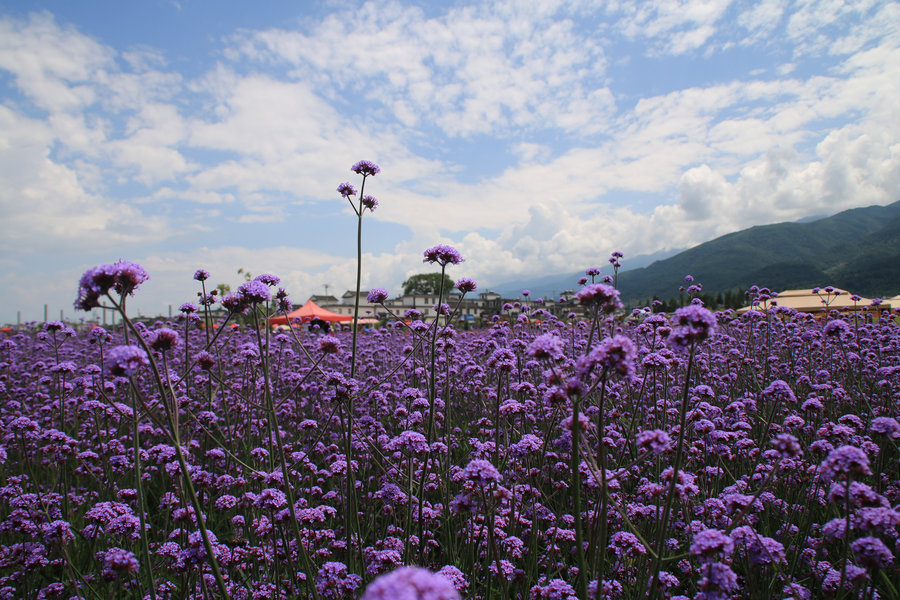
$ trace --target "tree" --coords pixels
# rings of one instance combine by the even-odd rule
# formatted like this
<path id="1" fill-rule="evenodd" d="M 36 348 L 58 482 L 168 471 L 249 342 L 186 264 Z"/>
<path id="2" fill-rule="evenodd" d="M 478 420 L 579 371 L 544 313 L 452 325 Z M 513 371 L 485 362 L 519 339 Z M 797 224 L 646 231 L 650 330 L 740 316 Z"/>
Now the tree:
<path id="1" fill-rule="evenodd" d="M 417 274 L 409 277 L 403 284 L 403 295 L 409 295 L 438 294 L 441 283 L 441 273 L 427 273 L 425 274 Z M 448 275 L 444 274 L 444 282 L 443 286 L 444 294 L 446 294 L 454 287 L 454 282 Z"/>

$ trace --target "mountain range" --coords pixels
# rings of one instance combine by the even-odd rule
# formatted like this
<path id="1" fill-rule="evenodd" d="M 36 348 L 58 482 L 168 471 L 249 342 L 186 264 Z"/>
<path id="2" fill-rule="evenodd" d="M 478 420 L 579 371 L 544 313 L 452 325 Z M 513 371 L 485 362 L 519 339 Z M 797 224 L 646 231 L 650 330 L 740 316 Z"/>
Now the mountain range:
<path id="1" fill-rule="evenodd" d="M 703 293 L 715 294 L 747 288 L 754 284 L 774 290 L 832 285 L 867 297 L 890 296 L 900 293 L 900 201 L 885 206 L 877 205 L 844 211 L 829 217 L 759 226 L 728 234 L 672 255 L 648 255 L 625 261 L 618 275 L 618 285 L 624 302 L 634 304 L 654 297 L 665 299 L 677 296 L 687 274 L 703 285 Z M 511 282 L 496 286 L 495 290 L 507 297 L 517 297 L 523 288 L 530 289 L 532 297 L 554 297 L 564 290 L 577 289 L 577 281 L 585 272 L 545 277 L 529 282 Z M 602 271 L 607 274 L 611 272 L 606 266 Z"/>

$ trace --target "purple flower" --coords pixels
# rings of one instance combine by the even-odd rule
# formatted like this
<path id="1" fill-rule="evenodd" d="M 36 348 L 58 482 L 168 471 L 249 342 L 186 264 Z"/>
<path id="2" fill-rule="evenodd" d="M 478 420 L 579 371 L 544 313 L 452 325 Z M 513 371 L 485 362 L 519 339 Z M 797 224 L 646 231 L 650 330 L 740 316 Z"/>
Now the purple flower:
<path id="1" fill-rule="evenodd" d="M 135 346 L 128 345 L 126 346 L 118 346 L 110 350 L 106 357 L 109 363 L 108 370 L 111 375 L 129 377 L 135 373 L 140 367 L 150 364 L 145 352 L 142 348 Z"/>
<path id="2" fill-rule="evenodd" d="M 836 479 L 842 475 L 853 479 L 872 474 L 869 458 L 863 450 L 854 446 L 844 445 L 831 451 L 826 459 L 821 463 L 822 474 L 826 479 L 831 480 Z"/>
<path id="3" fill-rule="evenodd" d="M 341 562 L 327 562 L 319 569 L 316 579 L 315 587 L 321 597 L 330 600 L 339 600 L 352 595 L 359 586 L 361 582 L 361 577 L 355 574 L 349 573 L 345 564 Z"/>
<path id="4" fill-rule="evenodd" d="M 361 203 L 364 208 L 369 208 L 370 212 L 375 210 L 379 204 L 377 199 L 370 195 L 366 195 L 361 199 Z"/>
<path id="5" fill-rule="evenodd" d="M 103 574 L 106 579 L 115 579 L 119 574 L 128 573 L 136 573 L 139 569 L 139 562 L 132 552 L 116 547 L 107 550 L 103 555 Z"/>
<path id="6" fill-rule="evenodd" d="M 605 313 L 611 313 L 623 306 L 620 300 L 620 292 L 615 288 L 609 285 L 601 283 L 587 285 L 576 294 L 576 298 L 580 304 L 587 306 L 599 306 L 600 310 Z"/>
<path id="7" fill-rule="evenodd" d="M 692 304 L 678 309 L 674 316 L 674 326 L 668 338 L 668 343 L 678 349 L 687 348 L 696 343 L 702 342 L 714 334 L 716 327 L 716 319 L 712 312 L 701 306 Z"/>
<path id="8" fill-rule="evenodd" d="M 433 263 L 437 263 L 443 266 L 450 264 L 458 264 L 464 261 L 458 251 L 449 245 L 438 245 L 428 249 L 424 253 L 424 258 L 423 262 Z"/>
<path id="9" fill-rule="evenodd" d="M 449 579 L 423 568 L 407 566 L 398 569 L 378 577 L 368 585 L 361 600 L 460 600 L 456 589 Z"/>
<path id="10" fill-rule="evenodd" d="M 690 549 L 691 555 L 700 557 L 703 561 L 709 561 L 730 555 L 734 548 L 733 540 L 725 533 L 717 529 L 705 529 L 695 534 Z"/>
<path id="11" fill-rule="evenodd" d="M 535 338 L 527 349 L 527 354 L 537 359 L 548 359 L 557 361 L 564 358 L 563 345 L 562 340 L 556 335 L 552 333 L 546 333 Z"/>
<path id="12" fill-rule="evenodd" d="M 87 271 L 83 274 L 79 284 L 78 296 L 74 304 L 75 309 L 88 311 L 100 306 L 99 301 L 101 297 L 107 294 L 113 289 L 122 297 L 133 294 L 139 285 L 149 279 L 149 275 L 139 264 L 128 261 L 120 260 L 113 264 L 99 265 Z"/>
<path id="13" fill-rule="evenodd" d="M 337 187 L 337 191 L 341 194 L 342 197 L 347 198 L 351 196 L 355 196 L 357 192 L 353 186 L 348 182 L 344 182 Z"/>
<path id="14" fill-rule="evenodd" d="M 850 325 L 845 321 L 840 319 L 836 319 L 828 322 L 823 328 L 823 332 L 826 336 L 844 338 L 848 336 L 850 332 Z"/>
<path id="15" fill-rule="evenodd" d="M 729 594 L 721 595 L 709 595 L 710 592 L 730 592 L 736 589 L 738 584 L 737 576 L 734 572 L 728 565 L 718 562 L 714 562 L 708 564 L 701 569 L 703 576 L 699 582 L 699 586 L 702 591 L 707 593 L 706 598 L 730 598 Z"/>
<path id="16" fill-rule="evenodd" d="M 162 328 L 152 332 L 149 341 L 150 347 L 156 351 L 163 352 L 173 349 L 177 345 L 179 338 L 178 333 L 169 328 Z"/>
<path id="17" fill-rule="evenodd" d="M 326 354 L 335 354 L 340 352 L 341 348 L 341 343 L 339 339 L 330 335 L 325 335 L 319 338 L 319 350 Z"/>
<path id="18" fill-rule="evenodd" d="M 199 310 L 196 304 L 190 303 L 183 303 L 180 308 L 180 311 L 185 314 L 188 315 L 195 313 Z"/>
<path id="19" fill-rule="evenodd" d="M 620 531 L 612 535 L 608 548 L 614 551 L 616 555 L 620 560 L 624 558 L 632 558 L 646 554 L 646 548 L 635 535 L 629 532 Z"/>
<path id="20" fill-rule="evenodd" d="M 573 587 L 562 579 L 553 579 L 548 582 L 533 586 L 530 591 L 530 598 L 533 600 L 579 600 Z"/>
<path id="21" fill-rule="evenodd" d="M 635 367 L 635 350 L 634 345 L 628 337 L 619 334 L 612 337 L 605 338 L 586 356 L 582 357 L 577 368 L 580 374 L 586 375 L 598 367 L 608 372 L 617 372 L 623 375 L 633 375 Z"/>
<path id="22" fill-rule="evenodd" d="M 458 592 L 462 593 L 466 591 L 469 585 L 469 581 L 462 572 L 456 567 L 452 565 L 446 565 L 440 569 L 437 573 L 450 581 Z"/>
<path id="23" fill-rule="evenodd" d="M 272 274 L 265 273 L 255 277 L 255 280 L 263 283 L 269 286 L 274 287 L 278 285 L 280 281 L 280 278 Z"/>
<path id="24" fill-rule="evenodd" d="M 455 283 L 455 288 L 464 294 L 470 292 L 477 290 L 477 284 L 475 280 L 468 278 L 461 278 Z"/>
<path id="25" fill-rule="evenodd" d="M 636 438 L 637 446 L 645 451 L 649 451 L 655 454 L 660 454 L 668 450 L 672 444 L 671 438 L 666 431 L 658 429 L 639 432 Z"/>
<path id="26" fill-rule="evenodd" d="M 378 165 L 370 161 L 362 160 L 351 166 L 351 171 L 364 176 L 374 176 L 380 172 Z"/>
<path id="27" fill-rule="evenodd" d="M 252 280 L 239 285 L 238 292 L 245 301 L 251 304 L 263 303 L 269 301 L 271 297 L 267 284 L 259 280 Z"/>
<path id="28" fill-rule="evenodd" d="M 873 419 L 868 430 L 874 434 L 883 435 L 895 440 L 900 439 L 900 425 L 898 423 L 896 418 L 882 416 Z"/>
<path id="29" fill-rule="evenodd" d="M 367 302 L 374 304 L 380 304 L 390 297 L 388 291 L 382 288 L 373 288 L 367 296 Z"/>
<path id="30" fill-rule="evenodd" d="M 474 459 L 468 463 L 462 473 L 462 478 L 467 481 L 471 481 L 476 483 L 483 488 L 491 484 L 502 480 L 502 476 L 495 466 L 488 461 L 483 459 Z"/>
<path id="31" fill-rule="evenodd" d="M 202 282 L 210 278 L 210 274 L 207 270 L 203 269 L 198 269 L 193 276 L 194 279 Z"/>
<path id="32" fill-rule="evenodd" d="M 781 433 L 771 440 L 771 442 L 776 451 L 778 451 L 782 458 L 788 459 L 801 457 L 803 454 L 799 441 L 795 436 L 787 433 Z"/>
<path id="33" fill-rule="evenodd" d="M 793 391 L 788 383 L 779 379 L 771 382 L 763 391 L 763 395 L 770 397 L 775 400 L 786 402 L 793 404 L 797 404 L 797 399 Z"/>

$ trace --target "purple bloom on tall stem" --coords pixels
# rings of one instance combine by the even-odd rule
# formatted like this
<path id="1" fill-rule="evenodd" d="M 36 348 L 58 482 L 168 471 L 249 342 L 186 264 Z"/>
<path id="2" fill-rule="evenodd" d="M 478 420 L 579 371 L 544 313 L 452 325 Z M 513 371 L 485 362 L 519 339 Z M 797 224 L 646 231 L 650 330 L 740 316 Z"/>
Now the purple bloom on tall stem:
<path id="1" fill-rule="evenodd" d="M 207 270 L 203 269 L 198 269 L 194 274 L 193 278 L 198 281 L 204 281 L 210 278 L 210 274 Z"/>
<path id="2" fill-rule="evenodd" d="M 113 264 L 99 265 L 85 272 L 79 283 L 78 297 L 74 303 L 75 309 L 88 311 L 100 306 L 99 301 L 101 297 L 107 294 L 113 289 L 122 297 L 133 294 L 139 285 L 149 279 L 149 275 L 139 264 L 128 261 L 120 260 Z"/>
<path id="3" fill-rule="evenodd" d="M 851 330 L 850 325 L 845 321 L 841 319 L 836 319 L 828 322 L 823 329 L 823 333 L 827 336 L 843 338 L 849 335 Z"/>
<path id="4" fill-rule="evenodd" d="M 477 289 L 477 285 L 476 281 L 469 278 L 461 278 L 456 282 L 455 287 L 458 290 L 463 293 L 466 293 L 474 291 Z"/>
<path id="5" fill-rule="evenodd" d="M 145 352 L 142 348 L 135 346 L 118 346 L 110 350 L 107 357 L 110 365 L 109 370 L 111 375 L 129 377 L 142 367 L 150 363 Z"/>
<path id="6" fill-rule="evenodd" d="M 451 581 L 445 577 L 423 568 L 407 566 L 377 577 L 373 582 L 368 585 L 361 600 L 460 600 L 456 589 Z"/>
<path id="7" fill-rule="evenodd" d="M 374 304 L 379 304 L 383 302 L 388 299 L 389 295 L 388 291 L 382 288 L 373 288 L 367 296 L 367 302 Z"/>
<path id="8" fill-rule="evenodd" d="M 694 535 L 690 550 L 691 555 L 700 557 L 705 562 L 716 560 L 720 557 L 726 557 L 730 555 L 734 548 L 734 544 L 731 538 L 723 532 L 717 529 L 705 529 Z"/>
<path id="9" fill-rule="evenodd" d="M 612 286 L 601 283 L 587 285 L 576 294 L 576 298 L 580 304 L 587 306 L 598 306 L 603 313 L 611 313 L 623 306 L 620 300 L 620 292 Z"/>
<path id="10" fill-rule="evenodd" d="M 856 557 L 859 563 L 871 569 L 888 569 L 893 566 L 894 558 L 892 551 L 887 547 L 881 539 L 870 536 L 856 539 L 851 545 L 852 550 Z"/>
<path id="11" fill-rule="evenodd" d="M 549 333 L 536 337 L 528 347 L 527 353 L 534 358 L 541 359 L 560 360 L 564 358 L 563 344 L 561 339 L 556 335 L 552 333 Z"/>
<path id="12" fill-rule="evenodd" d="M 161 329 L 154 331 L 151 336 L 149 342 L 150 347 L 154 350 L 164 352 L 175 348 L 179 339 L 178 333 L 169 328 L 161 328 Z"/>
<path id="13" fill-rule="evenodd" d="M 614 336 L 605 338 L 586 356 L 580 360 L 577 368 L 580 374 L 585 375 L 598 367 L 610 372 L 617 372 L 622 375 L 633 375 L 635 368 L 635 359 L 636 351 L 634 345 L 629 338 L 619 333 Z"/>
<path id="14" fill-rule="evenodd" d="M 360 201 L 364 208 L 369 208 L 370 212 L 376 209 L 378 205 L 377 199 L 370 195 L 365 195 Z"/>
<path id="15" fill-rule="evenodd" d="M 833 480 L 843 475 L 851 479 L 855 479 L 872 474 L 869 458 L 864 451 L 855 446 L 845 445 L 831 451 L 825 461 L 821 464 L 822 474 L 826 479 Z"/>
<path id="16" fill-rule="evenodd" d="M 636 443 L 640 449 L 651 452 L 654 454 L 660 454 L 668 450 L 672 445 L 672 439 L 666 431 L 658 429 L 639 432 L 636 437 Z"/>
<path id="17" fill-rule="evenodd" d="M 238 287 L 238 292 L 246 302 L 253 304 L 267 302 L 271 296 L 267 284 L 262 281 L 257 280 L 253 280 L 244 283 Z"/>
<path id="18" fill-rule="evenodd" d="M 380 171 L 378 165 L 370 161 L 362 160 L 351 166 L 351 171 L 361 175 L 364 177 L 377 175 Z"/>
<path id="19" fill-rule="evenodd" d="M 337 189 L 341 196 L 349 199 L 350 196 L 355 196 L 357 192 L 355 188 L 348 182 L 344 182 L 339 185 Z"/>
<path id="20" fill-rule="evenodd" d="M 428 249 L 424 253 L 424 258 L 423 262 L 436 263 L 445 266 L 448 264 L 458 264 L 464 261 L 458 251 L 449 245 L 438 245 Z"/>
<path id="21" fill-rule="evenodd" d="M 695 343 L 701 342 L 713 335 L 716 329 L 716 319 L 712 312 L 701 306 L 693 304 L 677 309 L 674 318 L 674 326 L 668 338 L 669 344 L 676 348 L 686 348 Z"/>
<path id="22" fill-rule="evenodd" d="M 280 278 L 272 274 L 265 273 L 267 274 L 261 274 L 254 278 L 255 280 L 263 283 L 269 286 L 274 287 L 278 285 L 280 281 Z"/>

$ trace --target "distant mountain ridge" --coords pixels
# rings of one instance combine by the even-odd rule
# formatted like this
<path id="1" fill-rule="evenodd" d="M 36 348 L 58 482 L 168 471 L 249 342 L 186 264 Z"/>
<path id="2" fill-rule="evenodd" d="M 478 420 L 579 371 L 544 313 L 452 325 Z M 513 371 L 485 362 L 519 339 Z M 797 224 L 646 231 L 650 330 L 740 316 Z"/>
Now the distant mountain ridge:
<path id="1" fill-rule="evenodd" d="M 593 265 L 586 265 L 583 269 L 566 274 L 555 274 L 535 278 L 510 281 L 491 287 L 492 290 L 508 298 L 514 298 L 520 296 L 522 290 L 529 290 L 531 298 L 554 298 L 565 291 L 578 289 L 578 280 L 585 275 L 587 267 L 596 267 L 600 269 L 602 274 L 612 274 L 612 269 L 607 262 L 608 256 L 603 256 L 598 258 L 602 263 Z M 678 254 L 682 249 L 664 251 L 632 257 L 628 257 L 623 265 L 623 269 L 634 269 L 646 266 Z"/>
<path id="2" fill-rule="evenodd" d="M 643 268 L 620 273 L 618 283 L 624 300 L 632 302 L 656 296 L 664 299 L 676 296 L 688 273 L 702 284 L 704 293 L 716 293 L 757 285 L 777 290 L 832 285 L 866 296 L 896 294 L 900 289 L 900 201 L 886 206 L 878 205 L 847 210 L 832 216 L 811 221 L 783 223 L 755 227 L 725 235 Z"/>
<path id="3" fill-rule="evenodd" d="M 758 285 L 778 291 L 785 289 L 833 285 L 867 297 L 896 295 L 900 290 L 900 201 L 884 206 L 878 205 L 847 210 L 829 217 L 811 217 L 800 221 L 758 226 L 725 235 L 687 250 L 658 253 L 625 260 L 618 276 L 618 286 L 626 303 L 634 304 L 655 297 L 665 300 L 677 296 L 687 274 L 703 285 L 703 293 L 717 294 Z M 548 276 L 498 285 L 492 289 L 507 297 L 517 297 L 523 289 L 530 289 L 532 297 L 551 297 L 567 289 L 577 288 L 577 280 L 585 274 L 583 270 L 572 274 Z M 607 264 L 599 265 L 604 273 L 611 273 Z"/>

